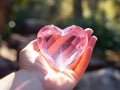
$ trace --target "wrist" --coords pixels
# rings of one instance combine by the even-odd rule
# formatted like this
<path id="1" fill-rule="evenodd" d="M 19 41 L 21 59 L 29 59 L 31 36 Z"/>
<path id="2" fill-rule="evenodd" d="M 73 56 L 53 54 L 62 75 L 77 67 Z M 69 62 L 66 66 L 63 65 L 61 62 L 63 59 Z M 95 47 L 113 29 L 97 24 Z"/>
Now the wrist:
<path id="1" fill-rule="evenodd" d="M 0 89 L 4 88 L 3 89 L 5 90 L 8 89 L 13 90 L 17 89 L 22 90 L 44 90 L 44 88 L 42 84 L 41 80 L 38 74 L 34 71 L 30 70 L 29 70 L 24 69 L 20 70 L 14 73 L 12 73 L 7 76 L 1 80 L 0 81 Z M 6 82 L 8 83 L 3 83 Z"/>
<path id="2" fill-rule="evenodd" d="M 23 69 L 21 71 L 20 69 L 17 73 L 16 71 L 16 76 L 14 80 L 13 87 L 13 89 L 19 88 L 23 88 L 24 89 L 25 87 L 25 90 L 40 90 L 38 89 L 43 90 L 45 90 L 42 88 L 44 88 L 42 84 L 41 80 L 37 72 L 31 70 Z"/>

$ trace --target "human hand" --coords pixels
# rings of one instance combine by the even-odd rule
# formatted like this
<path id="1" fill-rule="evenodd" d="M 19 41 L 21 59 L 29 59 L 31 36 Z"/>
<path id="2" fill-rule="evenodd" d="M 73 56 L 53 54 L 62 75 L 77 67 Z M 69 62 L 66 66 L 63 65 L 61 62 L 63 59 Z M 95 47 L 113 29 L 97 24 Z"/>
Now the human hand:
<path id="1" fill-rule="evenodd" d="M 84 72 L 85 71 L 90 59 L 94 46 L 97 40 L 98 39 L 94 36 L 92 36 L 93 31 L 91 29 L 87 29 L 84 31 L 86 31 L 89 38 L 88 46 L 87 47 L 85 51 L 81 57 L 72 64 L 69 66 L 63 71 L 59 71 L 53 68 L 48 64 L 46 59 L 39 53 L 39 49 L 37 45 L 36 40 L 33 41 L 28 44 L 20 53 L 20 69 L 24 69 L 33 71 L 37 74 L 38 74 L 40 78 L 40 82 L 41 82 L 44 89 L 47 90 L 72 90 L 75 86 L 83 74 Z"/>

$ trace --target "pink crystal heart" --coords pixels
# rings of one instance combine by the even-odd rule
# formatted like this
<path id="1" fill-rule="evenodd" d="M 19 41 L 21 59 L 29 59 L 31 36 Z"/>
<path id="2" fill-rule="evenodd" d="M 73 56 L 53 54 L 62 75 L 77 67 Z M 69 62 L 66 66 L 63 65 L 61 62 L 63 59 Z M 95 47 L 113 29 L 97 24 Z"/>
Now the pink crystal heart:
<path id="1" fill-rule="evenodd" d="M 64 29 L 63 30 L 57 27 L 58 26 L 51 25 L 47 25 L 40 29 L 40 30 L 37 35 L 37 42 L 40 49 L 40 53 L 45 57 L 48 63 L 54 67 L 55 67 L 59 70 L 63 70 L 68 66 L 71 64 L 80 57 L 83 53 L 88 43 L 88 38 L 86 33 L 81 27 L 73 25 L 68 27 Z"/>

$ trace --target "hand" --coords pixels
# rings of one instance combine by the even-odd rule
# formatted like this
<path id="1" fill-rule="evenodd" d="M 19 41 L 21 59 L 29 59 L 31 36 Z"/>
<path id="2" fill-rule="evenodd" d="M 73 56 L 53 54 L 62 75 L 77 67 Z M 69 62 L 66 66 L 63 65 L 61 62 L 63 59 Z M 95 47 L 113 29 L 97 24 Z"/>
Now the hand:
<path id="1" fill-rule="evenodd" d="M 20 69 L 24 69 L 28 70 L 35 71 L 35 73 L 39 75 L 40 79 L 40 82 L 44 85 L 42 85 L 45 90 L 72 90 L 75 86 L 83 74 L 86 69 L 87 66 L 91 57 L 92 52 L 95 44 L 97 40 L 98 39 L 94 36 L 92 36 L 93 31 L 90 29 L 86 29 L 87 34 L 89 38 L 89 40 L 88 45 L 85 51 L 82 56 L 71 65 L 68 67 L 63 71 L 59 71 L 51 67 L 47 62 L 43 56 L 39 53 L 39 49 L 37 45 L 36 40 L 33 41 L 28 44 L 20 53 Z"/>

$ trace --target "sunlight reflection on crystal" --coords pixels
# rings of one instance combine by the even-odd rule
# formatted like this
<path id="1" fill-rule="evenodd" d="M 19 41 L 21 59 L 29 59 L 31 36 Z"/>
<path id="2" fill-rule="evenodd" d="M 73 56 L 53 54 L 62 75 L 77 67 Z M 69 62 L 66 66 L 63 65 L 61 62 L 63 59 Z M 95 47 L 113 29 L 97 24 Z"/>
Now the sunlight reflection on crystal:
<path id="1" fill-rule="evenodd" d="M 64 29 L 63 30 L 58 27 L 57 27 L 53 25 L 48 25 L 42 28 L 41 29 L 38 33 L 37 38 L 38 45 L 40 49 L 43 52 L 41 52 L 45 57 L 48 62 L 51 62 L 48 64 L 52 64 L 52 66 L 54 66 L 61 71 L 62 71 L 75 61 L 77 59 L 81 56 L 84 51 L 86 47 L 88 42 L 88 38 L 86 34 L 82 28 L 78 26 L 73 25 L 68 27 Z"/>

